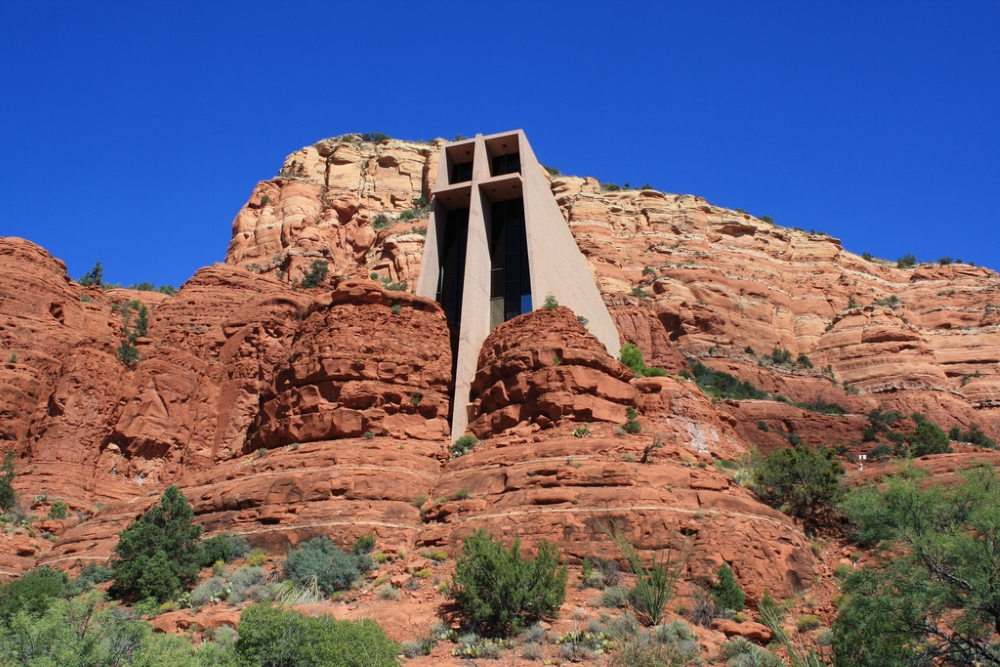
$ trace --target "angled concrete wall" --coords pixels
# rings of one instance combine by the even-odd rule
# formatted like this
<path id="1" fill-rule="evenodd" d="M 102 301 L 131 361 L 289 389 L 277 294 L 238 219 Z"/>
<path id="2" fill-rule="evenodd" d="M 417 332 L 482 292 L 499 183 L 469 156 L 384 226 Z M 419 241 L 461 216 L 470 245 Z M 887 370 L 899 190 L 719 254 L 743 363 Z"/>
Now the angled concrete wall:
<path id="1" fill-rule="evenodd" d="M 452 440 L 459 438 L 467 428 L 471 385 L 476 372 L 481 347 L 491 330 L 490 312 L 491 272 L 487 208 L 495 201 L 523 197 L 526 237 L 533 309 L 541 308 L 549 295 L 588 320 L 588 328 L 616 358 L 619 351 L 618 332 L 554 197 L 547 178 L 521 130 L 487 136 L 477 135 L 474 139 L 445 145 L 439 164 L 421 271 L 417 286 L 417 295 L 436 299 L 440 268 L 440 250 L 448 209 L 469 206 L 469 216 L 460 329 L 454 383 Z M 493 151 L 520 152 L 520 173 L 491 176 L 491 146 Z M 452 164 L 472 158 L 472 181 L 450 184 Z"/>
<path id="2" fill-rule="evenodd" d="M 553 295 L 561 305 L 569 307 L 575 314 L 588 320 L 587 329 L 596 336 L 614 358 L 618 357 L 620 346 L 618 331 L 598 289 L 585 258 L 580 251 L 552 193 L 550 183 L 522 132 L 518 131 L 521 137 L 521 158 L 529 263 L 531 276 L 533 309 L 541 308 L 547 295 Z"/>

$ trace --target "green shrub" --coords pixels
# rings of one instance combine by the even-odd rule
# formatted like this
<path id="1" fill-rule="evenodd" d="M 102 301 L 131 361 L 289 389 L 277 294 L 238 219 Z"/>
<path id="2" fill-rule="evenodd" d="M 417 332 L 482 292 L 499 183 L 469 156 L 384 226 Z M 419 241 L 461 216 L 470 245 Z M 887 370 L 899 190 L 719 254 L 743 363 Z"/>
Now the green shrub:
<path id="1" fill-rule="evenodd" d="M 800 367 L 810 369 L 815 368 L 811 361 L 807 355 L 803 353 L 799 355 L 796 362 Z"/>
<path id="2" fill-rule="evenodd" d="M 553 615 L 565 599 L 567 575 L 567 567 L 559 565 L 559 552 L 545 540 L 539 545 L 536 559 L 522 559 L 520 552 L 520 540 L 515 540 L 511 548 L 506 550 L 500 540 L 480 529 L 466 538 L 461 554 L 457 556 L 449 594 L 456 602 L 467 625 L 488 636 L 508 636 L 519 632 L 539 619 Z"/>
<path id="3" fill-rule="evenodd" d="M 558 308 L 559 304 L 557 300 L 554 295 L 550 294 L 545 297 L 543 305 L 544 310 L 545 308 L 550 310 Z"/>
<path id="4" fill-rule="evenodd" d="M 249 549 L 249 544 L 244 536 L 230 533 L 223 533 L 202 542 L 202 553 L 200 559 L 201 566 L 206 567 L 218 561 L 227 563 L 246 554 Z"/>
<path id="5" fill-rule="evenodd" d="M 312 262 L 310 271 L 306 273 L 298 284 L 298 286 L 304 289 L 310 289 L 318 287 L 326 280 L 329 270 L 327 260 L 317 259 Z"/>
<path id="6" fill-rule="evenodd" d="M 601 183 L 600 188 L 602 192 L 618 192 L 622 190 L 621 186 L 611 182 Z"/>
<path id="7" fill-rule="evenodd" d="M 792 355 L 790 351 L 775 345 L 770 356 L 773 363 L 779 365 L 785 365 L 790 364 Z"/>
<path id="8" fill-rule="evenodd" d="M 0 510 L 6 513 L 10 511 L 16 505 L 17 495 L 11 484 L 15 477 L 15 465 L 14 467 L 15 454 L 13 450 L 8 450 L 4 456 L 2 465 L 0 465 Z"/>
<path id="9" fill-rule="evenodd" d="M 945 266 L 950 265 L 953 261 L 951 257 L 943 257 L 938 260 L 938 264 L 941 266 Z"/>
<path id="10" fill-rule="evenodd" d="M 631 342 L 627 342 L 620 350 L 619 361 L 630 368 L 637 377 L 643 377 L 656 376 L 660 377 L 668 375 L 662 367 L 646 367 L 644 360 L 643 355 L 640 349 Z"/>
<path id="11" fill-rule="evenodd" d="M 843 495 L 840 481 L 844 474 L 844 468 L 837 459 L 834 450 L 825 447 L 817 451 L 802 445 L 773 451 L 766 457 L 755 462 L 753 490 L 765 503 L 802 519 L 808 524 L 822 523 L 829 519 L 835 505 Z"/>
<path id="12" fill-rule="evenodd" d="M 617 586 L 612 586 L 607 588 L 601 593 L 600 602 L 601 606 L 611 608 L 617 608 L 624 607 L 629 597 L 629 591 L 625 588 Z"/>
<path id="13" fill-rule="evenodd" d="M 736 637 L 722 646 L 720 654 L 731 667 L 778 667 L 785 664 L 774 654 L 754 644 L 744 637 Z"/>
<path id="14" fill-rule="evenodd" d="M 389 218 L 384 214 L 377 214 L 372 223 L 372 227 L 378 230 L 382 229 L 389 226 L 390 222 Z"/>
<path id="15" fill-rule="evenodd" d="M 100 288 L 103 284 L 103 271 L 100 260 L 98 261 L 92 270 L 84 275 L 78 282 L 81 286 L 86 287 L 94 285 Z"/>
<path id="16" fill-rule="evenodd" d="M 283 568 L 286 577 L 298 587 L 304 587 L 313 582 L 324 593 L 329 595 L 337 591 L 346 590 L 366 571 L 371 569 L 372 561 L 367 552 L 357 553 L 348 553 L 336 547 L 328 537 L 316 537 L 289 552 Z"/>
<path id="17" fill-rule="evenodd" d="M 865 252 L 862 256 L 863 259 L 869 262 L 873 262 L 875 258 L 869 253 Z"/>
<path id="18" fill-rule="evenodd" d="M 757 216 L 759 220 L 760 220 L 767 223 L 774 224 L 773 218 L 771 216 L 765 215 L 760 215 L 762 216 Z"/>
<path id="19" fill-rule="evenodd" d="M 686 624 L 676 619 L 673 623 L 660 626 L 648 632 L 611 632 L 616 638 L 616 651 L 611 655 L 610 667 L 677 667 L 690 664 L 698 664 L 701 653 L 701 647 L 695 635 Z"/>
<path id="20" fill-rule="evenodd" d="M 268 561 L 268 555 L 262 548 L 256 547 L 251 549 L 247 556 L 247 563 L 252 566 L 258 566 L 262 565 Z"/>
<path id="21" fill-rule="evenodd" d="M 421 556 L 437 562 L 443 562 L 447 560 L 448 556 L 447 552 L 442 549 L 438 549 L 434 550 L 425 550 L 419 553 Z"/>
<path id="22" fill-rule="evenodd" d="M 868 452 L 867 457 L 872 460 L 880 458 L 887 457 L 892 455 L 892 448 L 885 444 L 879 444 Z"/>
<path id="23" fill-rule="evenodd" d="M 255 604 L 241 613 L 235 650 L 237 662 L 241 667 L 263 666 L 274 667 L 397 667 L 398 644 L 388 639 L 380 626 L 369 618 L 356 621 L 338 621 L 328 615 L 312 618 L 291 610 L 286 610 L 262 604 Z"/>
<path id="24" fill-rule="evenodd" d="M 816 615 L 808 614 L 803 614 L 796 620 L 796 628 L 801 632 L 807 632 L 818 628 L 822 623 L 822 619 Z"/>
<path id="25" fill-rule="evenodd" d="M 230 643 L 226 643 L 224 632 L 216 633 L 221 641 L 206 641 L 196 653 L 187 637 L 153 633 L 149 623 L 140 620 L 138 614 L 126 608 L 103 604 L 98 592 L 67 600 L 54 600 L 45 612 L 37 615 L 25 612 L 15 615 L 10 625 L 0 623 L 0 660 L 6 665 L 22 665 L 36 667 L 106 667 L 119 666 L 148 667 L 166 665 L 173 667 L 233 667 Z M 155 615 L 157 607 L 149 610 Z"/>
<path id="26" fill-rule="evenodd" d="M 897 260 L 897 268 L 901 269 L 908 268 L 915 266 L 916 262 L 914 255 L 908 253 Z"/>
<path id="27" fill-rule="evenodd" d="M 255 595 L 255 593 L 264 582 L 266 578 L 266 572 L 262 567 L 254 566 L 249 566 L 238 569 L 230 578 L 229 587 L 230 591 L 227 599 L 227 603 L 233 605 L 239 604 L 245 600 Z"/>
<path id="28" fill-rule="evenodd" d="M 854 525 L 853 539 L 860 545 L 877 549 L 868 566 L 854 570 L 842 585 L 846 595 L 833 628 L 833 646 L 838 667 L 895 667 L 905 665 L 987 665 L 996 663 L 996 649 L 991 640 L 1000 621 L 1000 608 L 996 603 L 996 591 L 1000 589 L 1000 571 L 996 566 L 996 555 L 1000 549 L 1000 479 L 992 467 L 985 466 L 958 472 L 958 481 L 945 488 L 911 474 L 897 475 L 878 485 L 855 487 L 848 494 L 842 508 Z"/>
<path id="29" fill-rule="evenodd" d="M 139 303 L 137 310 L 137 316 L 135 328 L 135 333 L 140 337 L 145 337 L 148 335 L 149 317 L 148 309 L 145 304 Z"/>
<path id="30" fill-rule="evenodd" d="M 113 572 L 111 568 L 91 563 L 85 567 L 76 578 L 72 580 L 71 585 L 74 592 L 82 592 L 87 590 L 97 584 L 111 580 L 113 576 Z"/>
<path id="31" fill-rule="evenodd" d="M 23 577 L 14 580 L 0 589 L 0 620 L 7 622 L 20 610 L 32 614 L 43 614 L 54 601 L 65 594 L 69 586 L 69 579 L 65 573 L 54 570 L 47 565 L 27 573 Z"/>
<path id="32" fill-rule="evenodd" d="M 996 442 L 986 435 L 977 424 L 972 424 L 969 430 L 963 433 L 959 427 L 953 427 L 949 432 L 949 438 L 954 441 L 965 442 L 979 447 L 996 448 Z"/>
<path id="33" fill-rule="evenodd" d="M 717 581 L 713 587 L 713 599 L 718 607 L 725 610 L 742 611 L 745 607 L 745 594 L 737 581 L 733 572 L 727 564 L 722 564 L 716 574 Z"/>
<path id="34" fill-rule="evenodd" d="M 769 428 L 766 422 L 762 420 L 760 420 L 757 424 L 757 428 L 762 431 L 767 432 L 769 432 Z"/>
<path id="35" fill-rule="evenodd" d="M 587 437 L 592 433 L 587 425 L 582 425 L 572 430 L 572 435 L 577 438 L 582 438 Z"/>
<path id="36" fill-rule="evenodd" d="M 159 502 L 144 513 L 142 517 L 120 533 L 120 539 L 114 550 L 112 565 L 114 582 L 109 591 L 113 597 L 129 600 L 153 598 L 161 603 L 175 596 L 181 589 L 193 583 L 199 570 L 201 551 L 199 540 L 202 528 L 193 523 L 193 511 L 178 486 L 169 486 Z"/>
<path id="37" fill-rule="evenodd" d="M 51 504 L 47 517 L 49 519 L 62 519 L 66 518 L 68 510 L 68 505 L 61 501 L 56 501 Z"/>
<path id="38" fill-rule="evenodd" d="M 457 458 L 469 452 L 475 447 L 477 440 L 475 436 L 471 435 L 464 435 L 454 442 L 449 448 L 449 452 L 452 458 Z"/>
<path id="39" fill-rule="evenodd" d="M 919 457 L 933 454 L 948 453 L 952 451 L 948 438 L 944 431 L 934 424 L 921 418 L 917 423 L 915 429 L 906 436 L 906 441 L 908 445 L 908 454 L 913 457 Z"/>
<path id="40" fill-rule="evenodd" d="M 691 373 L 694 377 L 697 384 L 708 397 L 713 398 L 724 399 L 729 398 L 738 400 L 759 399 L 765 399 L 770 397 L 768 393 L 758 389 L 748 382 L 741 382 L 733 376 L 727 373 L 711 369 L 697 361 L 692 361 L 691 366 Z"/>
<path id="41" fill-rule="evenodd" d="M 843 415 L 847 414 L 847 410 L 837 403 L 828 403 L 821 399 L 810 402 L 798 402 L 786 401 L 790 404 L 807 411 L 820 414 L 837 415 Z"/>
<path id="42" fill-rule="evenodd" d="M 374 534 L 368 533 L 370 534 L 363 535 L 356 540 L 352 546 L 352 552 L 355 554 L 370 554 L 374 549 L 376 542 Z"/>
<path id="43" fill-rule="evenodd" d="M 222 601 L 226 597 L 227 593 L 224 579 L 219 576 L 213 576 L 193 589 L 190 594 L 189 601 L 192 607 L 200 607 L 210 603 Z"/>
<path id="44" fill-rule="evenodd" d="M 897 295 L 893 294 L 888 297 L 881 299 L 876 300 L 874 303 L 880 306 L 887 307 L 895 309 L 901 304 Z"/>
<path id="45" fill-rule="evenodd" d="M 393 304 L 391 307 L 391 311 L 393 315 L 400 315 L 402 311 L 402 306 L 399 304 Z"/>

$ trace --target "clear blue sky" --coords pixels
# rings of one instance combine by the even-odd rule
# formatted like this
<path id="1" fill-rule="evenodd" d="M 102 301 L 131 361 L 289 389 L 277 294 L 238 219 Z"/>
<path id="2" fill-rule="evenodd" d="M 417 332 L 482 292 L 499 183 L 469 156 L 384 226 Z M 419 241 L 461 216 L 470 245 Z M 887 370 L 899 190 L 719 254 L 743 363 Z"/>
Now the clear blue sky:
<path id="1" fill-rule="evenodd" d="M 0 234 L 29 238 L 65 261 L 76 279 L 101 259 L 107 281 L 181 284 L 200 267 L 224 259 L 232 220 L 258 180 L 274 177 L 286 154 L 327 136 L 376 130 L 398 138 L 421 139 L 524 128 L 541 162 L 571 173 L 702 196 L 716 204 L 773 216 L 778 224 L 828 232 L 851 250 L 894 259 L 909 251 L 923 261 L 949 256 L 1000 269 L 1000 2 L 650 2 L 397 2 L 5 2 L 0 47 Z"/>

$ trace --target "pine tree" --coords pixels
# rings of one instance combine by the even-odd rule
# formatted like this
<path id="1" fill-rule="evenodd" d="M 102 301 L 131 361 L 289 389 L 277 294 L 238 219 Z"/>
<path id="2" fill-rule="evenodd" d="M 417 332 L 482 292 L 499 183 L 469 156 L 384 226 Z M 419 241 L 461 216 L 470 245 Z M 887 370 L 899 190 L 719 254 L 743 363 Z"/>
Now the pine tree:
<path id="1" fill-rule="evenodd" d="M 745 607 L 745 595 L 738 583 L 732 570 L 727 564 L 723 564 L 717 572 L 717 582 L 713 588 L 713 597 L 717 606 L 722 609 L 737 611 L 742 611 Z"/>
<path id="2" fill-rule="evenodd" d="M 98 261 L 92 270 L 84 275 L 79 281 L 80 285 L 85 287 L 93 285 L 100 287 L 103 285 L 103 271 L 100 260 Z"/>
<path id="3" fill-rule="evenodd" d="M 159 503 L 150 508 L 140 519 L 121 532 L 112 564 L 114 582 L 109 591 L 113 597 L 130 600 L 154 598 L 161 602 L 166 601 L 194 582 L 199 571 L 201 527 L 193 524 L 193 511 L 178 486 L 170 486 L 165 491 Z"/>

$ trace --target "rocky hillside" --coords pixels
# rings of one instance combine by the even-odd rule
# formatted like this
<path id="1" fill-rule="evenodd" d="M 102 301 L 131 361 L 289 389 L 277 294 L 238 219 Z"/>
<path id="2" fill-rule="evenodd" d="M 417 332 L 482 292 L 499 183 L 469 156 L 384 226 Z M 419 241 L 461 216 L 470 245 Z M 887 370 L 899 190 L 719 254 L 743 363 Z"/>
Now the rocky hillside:
<path id="1" fill-rule="evenodd" d="M 226 262 L 199 270 L 175 295 L 78 285 L 46 250 L 24 240 L 0 237 L 0 355 L 0 450 L 17 452 L 15 487 L 31 513 L 41 517 L 56 499 L 73 509 L 68 518 L 39 521 L 33 530 L 0 534 L 0 575 L 8 579 L 43 563 L 71 571 L 108 558 L 120 530 L 143 512 L 169 483 L 181 485 L 208 535 L 233 531 L 275 554 L 319 534 L 345 545 L 372 531 L 387 554 L 442 548 L 452 554 L 476 527 L 523 538 L 528 549 L 544 538 L 556 543 L 571 562 L 610 554 L 606 523 L 613 518 L 641 550 L 654 549 L 662 536 L 679 535 L 692 550 L 687 581 L 708 580 L 722 563 L 730 564 L 752 602 L 768 590 L 783 598 L 807 592 L 831 575 L 831 564 L 812 551 L 799 523 L 761 503 L 723 471 L 755 447 L 768 451 L 792 441 L 838 446 L 844 458 L 868 451 L 866 414 L 875 408 L 922 413 L 945 430 L 979 428 L 1000 439 L 1000 277 L 992 270 L 962 265 L 897 268 L 895 263 L 855 256 L 828 235 L 787 229 L 694 197 L 647 190 L 609 191 L 592 178 L 551 176 L 552 188 L 626 343 L 631 340 L 667 377 L 641 377 L 610 356 L 567 308 L 536 311 L 499 326 L 484 345 L 474 386 L 470 432 L 481 440 L 469 455 L 450 456 L 451 348 L 442 308 L 409 292 L 419 273 L 426 225 L 425 208 L 442 143 L 369 142 L 352 135 L 320 142 L 290 155 L 276 178 L 258 184 L 235 219 Z M 695 362 L 745 381 L 770 396 L 713 399 L 682 375 Z M 142 336 L 122 316 L 137 299 L 152 312 Z M 638 410 L 641 432 L 619 431 L 628 407 Z M 139 361 L 125 365 L 118 350 L 131 334 Z M 424 611 L 440 599 L 408 592 Z M 958 453 L 941 469 L 945 475 L 969 456 Z M 318 259 L 327 261 L 328 273 L 314 271 Z"/>

